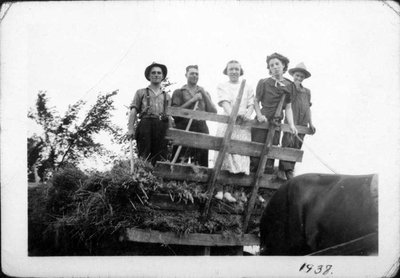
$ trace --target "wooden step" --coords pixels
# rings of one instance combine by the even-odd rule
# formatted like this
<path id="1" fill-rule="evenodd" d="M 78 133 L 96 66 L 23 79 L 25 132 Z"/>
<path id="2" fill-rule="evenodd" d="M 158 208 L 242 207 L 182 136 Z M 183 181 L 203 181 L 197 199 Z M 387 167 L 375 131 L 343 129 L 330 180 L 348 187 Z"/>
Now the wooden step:
<path id="1" fill-rule="evenodd" d="M 167 162 L 157 162 L 156 166 L 154 170 L 154 174 L 163 178 L 173 180 L 180 180 L 191 181 L 201 183 L 205 183 L 208 181 L 212 171 L 212 169 L 206 167 L 198 166 L 191 164 L 174 164 Z M 254 183 L 255 175 L 254 173 L 250 173 L 250 175 L 238 174 L 233 174 L 227 171 L 221 171 L 217 179 L 217 182 L 224 185 L 230 185 L 246 187 L 250 187 Z M 275 175 L 264 174 L 261 180 L 260 185 L 261 188 L 277 189 L 285 182 L 277 179 Z"/>

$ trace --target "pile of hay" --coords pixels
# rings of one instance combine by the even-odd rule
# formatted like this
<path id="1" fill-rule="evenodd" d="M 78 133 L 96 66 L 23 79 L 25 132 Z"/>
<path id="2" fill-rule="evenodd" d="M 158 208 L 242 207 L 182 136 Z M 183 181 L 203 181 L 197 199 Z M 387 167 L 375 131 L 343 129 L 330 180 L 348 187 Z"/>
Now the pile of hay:
<path id="1" fill-rule="evenodd" d="M 101 246 L 102 242 L 113 240 L 118 241 L 119 236 L 128 228 L 138 228 L 174 232 L 179 234 L 194 233 L 217 233 L 226 234 L 233 233 L 237 234 L 241 232 L 242 225 L 240 216 L 236 214 L 222 214 L 212 213 L 206 221 L 201 221 L 200 211 L 196 210 L 173 211 L 161 210 L 156 209 L 150 202 L 152 195 L 162 193 L 170 195 L 172 200 L 187 203 L 204 204 L 206 199 L 206 185 L 174 181 L 165 182 L 152 174 L 152 166 L 138 158 L 135 162 L 135 170 L 133 175 L 130 174 L 130 166 L 128 161 L 118 161 L 109 172 L 93 172 L 86 174 L 75 168 L 65 168 L 54 174 L 51 184 L 42 192 L 44 196 L 39 197 L 44 204 L 43 212 L 46 228 L 44 232 L 45 238 L 56 237 L 56 245 L 58 252 L 69 254 L 74 250 L 87 250 L 88 254 L 94 254 Z M 243 202 L 238 202 L 234 205 L 230 204 L 228 206 L 243 206 Z M 252 221 L 251 226 L 256 227 L 258 223 Z"/>

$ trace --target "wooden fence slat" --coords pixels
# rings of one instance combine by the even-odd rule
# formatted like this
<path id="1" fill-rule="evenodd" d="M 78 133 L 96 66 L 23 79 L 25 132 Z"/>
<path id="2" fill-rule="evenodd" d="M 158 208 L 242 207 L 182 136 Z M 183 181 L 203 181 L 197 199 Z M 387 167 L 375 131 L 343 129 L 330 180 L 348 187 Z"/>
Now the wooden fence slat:
<path id="1" fill-rule="evenodd" d="M 234 125 L 236 121 L 246 82 L 245 78 L 241 83 L 241 85 L 233 107 L 231 113 L 226 129 L 224 137 L 222 142 L 221 149 L 220 149 L 215 163 L 214 168 L 210 177 L 209 184 L 207 190 L 208 199 L 207 199 L 203 214 L 203 218 L 207 218 L 208 216 L 211 200 L 213 197 L 214 188 L 217 181 L 217 177 L 219 176 L 225 155 L 229 149 L 230 145 L 229 143 L 233 132 Z"/>
<path id="2" fill-rule="evenodd" d="M 217 150 L 221 149 L 222 147 L 223 138 L 200 133 L 199 133 L 170 128 L 167 132 L 167 138 L 175 145 L 180 145 L 202 149 Z M 251 142 L 235 140 L 230 140 L 227 152 L 241 155 L 252 156 L 260 156 L 263 148 L 264 144 L 256 142 Z M 303 151 L 298 149 L 288 148 L 284 148 L 276 146 L 270 146 L 267 153 L 267 157 L 276 159 L 297 162 L 302 162 Z"/>
<path id="3" fill-rule="evenodd" d="M 198 120 L 212 121 L 220 123 L 228 123 L 229 119 L 229 116 L 223 115 L 202 111 L 194 111 L 178 107 L 168 107 L 167 113 L 172 116 L 175 116 Z M 251 121 L 246 121 L 241 124 L 241 126 L 248 127 L 253 127 L 263 129 L 269 129 L 269 123 L 260 123 L 256 120 L 249 120 Z M 307 127 L 303 126 L 296 126 L 298 133 L 305 134 L 312 134 L 311 130 Z M 281 127 L 278 127 L 277 130 L 281 130 L 285 132 L 290 132 L 290 128 L 288 124 L 281 124 Z"/>
<path id="4" fill-rule="evenodd" d="M 243 231 L 246 232 L 248 225 L 255 203 L 258 192 L 259 186 L 261 182 L 261 179 L 263 175 L 266 163 L 268 158 L 266 155 L 269 149 L 271 148 L 275 132 L 275 126 L 271 126 L 271 127 L 268 131 L 267 137 L 261 153 L 260 158 L 259 164 L 256 172 L 256 176 L 253 188 L 247 206 L 245 216 L 244 215 Z M 281 97 L 281 98 L 275 113 L 275 118 L 278 118 L 280 116 L 285 98 L 285 93 Z"/>
<path id="5" fill-rule="evenodd" d="M 204 183 L 208 181 L 212 171 L 213 170 L 206 167 L 191 165 L 193 164 L 172 164 L 168 162 L 158 162 L 154 170 L 155 175 L 168 179 L 175 180 L 183 180 Z M 217 182 L 224 185 L 233 185 L 238 186 L 249 187 L 254 184 L 255 174 L 250 172 L 250 175 L 236 175 L 232 174 L 227 171 L 221 171 L 219 177 L 217 178 Z M 278 189 L 284 181 L 277 180 L 275 175 L 264 174 L 261 179 L 260 186 L 261 188 Z"/>
<path id="6" fill-rule="evenodd" d="M 253 234 L 235 235 L 225 236 L 221 234 L 208 234 L 196 233 L 180 236 L 175 233 L 171 232 L 161 232 L 159 231 L 131 228 L 126 230 L 125 240 L 136 242 L 155 243 L 168 244 L 183 245 L 206 246 L 240 246 L 259 245 L 259 240 L 258 236 Z"/>

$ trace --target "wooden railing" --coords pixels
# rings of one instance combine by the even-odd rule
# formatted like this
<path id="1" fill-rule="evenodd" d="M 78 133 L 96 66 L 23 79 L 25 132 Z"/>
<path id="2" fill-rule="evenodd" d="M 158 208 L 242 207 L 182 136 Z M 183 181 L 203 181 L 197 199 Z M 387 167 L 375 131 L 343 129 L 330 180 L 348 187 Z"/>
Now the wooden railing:
<path id="1" fill-rule="evenodd" d="M 230 116 L 222 115 L 200 111 L 196 111 L 174 107 L 170 107 L 166 110 L 168 115 L 198 120 L 204 120 L 227 124 L 227 126 L 224 137 L 219 137 L 206 134 L 187 131 L 171 128 L 167 132 L 167 138 L 172 141 L 172 144 L 203 149 L 214 150 L 219 152 L 213 169 L 189 164 L 181 164 L 165 162 L 158 162 L 155 170 L 155 174 L 162 177 L 170 179 L 193 181 L 208 183 L 208 187 L 207 191 L 208 199 L 203 212 L 204 217 L 208 216 L 210 205 L 214 190 L 215 184 L 242 186 L 252 187 L 252 191 L 249 200 L 244 217 L 243 232 L 245 233 L 247 229 L 248 223 L 254 207 L 258 189 L 260 188 L 268 188 L 277 189 L 281 183 L 277 181 L 275 175 L 264 174 L 265 163 L 268 158 L 297 162 L 302 162 L 303 151 L 298 149 L 284 148 L 272 145 L 273 136 L 275 131 L 291 132 L 288 124 L 282 124 L 278 126 L 272 125 L 268 123 L 260 123 L 255 120 L 245 121 L 240 125 L 253 128 L 268 129 L 268 135 L 265 143 L 250 142 L 231 139 L 233 128 L 236 124 L 236 120 L 245 84 L 245 79 L 242 83 Z M 237 154 L 247 156 L 260 157 L 260 162 L 256 173 L 252 173 L 247 176 L 230 174 L 229 172 L 221 170 L 222 163 L 225 153 Z M 299 133 L 307 134 L 311 134 L 311 130 L 303 126 L 296 126 Z M 279 106 L 276 112 L 277 116 L 281 114 L 284 96 L 282 96 Z"/>

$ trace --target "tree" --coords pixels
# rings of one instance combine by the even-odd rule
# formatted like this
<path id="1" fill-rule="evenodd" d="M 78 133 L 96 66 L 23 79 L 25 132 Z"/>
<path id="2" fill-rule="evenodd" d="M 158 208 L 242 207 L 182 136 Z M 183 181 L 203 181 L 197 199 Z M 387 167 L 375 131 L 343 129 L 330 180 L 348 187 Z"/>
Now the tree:
<path id="1" fill-rule="evenodd" d="M 109 134 L 114 142 L 119 141 L 122 135 L 122 129 L 111 122 L 111 111 L 115 109 L 113 105 L 113 101 L 112 97 L 117 94 L 117 90 L 110 93 L 98 96 L 96 102 L 84 116 L 83 121 L 79 122 L 78 115 L 85 103 L 81 99 L 74 104 L 69 106 L 64 116 L 60 116 L 56 110 L 48 105 L 49 101 L 44 91 L 39 91 L 35 108 L 28 112 L 28 118 L 32 119 L 43 128 L 43 136 L 34 135 L 28 139 L 28 169 L 32 171 L 33 165 L 38 165 L 38 175 L 43 179 L 47 170 L 51 172 L 67 165 L 76 165 L 81 159 L 86 158 L 95 153 L 103 155 L 109 154 L 106 148 L 101 144 L 94 141 L 94 136 L 100 132 L 104 131 Z"/>

